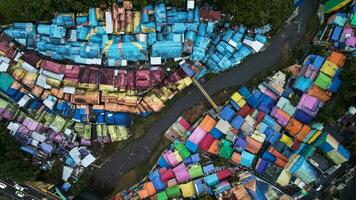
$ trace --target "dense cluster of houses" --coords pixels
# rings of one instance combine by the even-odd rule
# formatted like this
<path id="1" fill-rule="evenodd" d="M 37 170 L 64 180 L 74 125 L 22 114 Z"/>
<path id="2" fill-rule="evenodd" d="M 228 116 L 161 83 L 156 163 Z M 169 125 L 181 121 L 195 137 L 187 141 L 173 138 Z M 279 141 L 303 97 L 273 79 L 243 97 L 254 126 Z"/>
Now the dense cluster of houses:
<path id="1" fill-rule="evenodd" d="M 355 30 L 356 26 L 356 2 L 354 1 L 352 6 L 348 7 L 343 10 L 338 11 L 338 12 L 331 15 L 323 26 L 323 27 L 319 32 L 314 39 L 314 44 L 330 47 L 337 49 L 341 51 L 353 53 L 356 48 L 356 34 Z"/>
<path id="2" fill-rule="evenodd" d="M 178 194 L 184 197 L 196 197 L 201 195 L 199 186 L 192 180 L 192 176 L 189 172 L 190 167 L 197 164 L 188 164 L 183 160 L 200 154 L 221 157 L 245 170 L 253 172 L 256 176 L 260 177 L 281 188 L 293 185 L 301 191 L 307 191 L 313 187 L 323 175 L 331 175 L 339 166 L 350 159 L 350 153 L 329 133 L 324 129 L 323 124 L 312 122 L 318 111 L 338 89 L 341 81 L 339 77 L 345 62 L 346 56 L 334 50 L 328 57 L 312 54 L 306 57 L 302 65 L 293 65 L 288 68 L 289 75 L 279 71 L 251 91 L 243 86 L 230 97 L 226 105 L 217 113 L 213 111 L 206 114 L 191 126 L 181 116 L 164 135 L 174 143 L 162 155 L 157 162 L 157 170 L 150 173 L 149 180 L 144 180 L 138 187 L 152 182 L 153 192 L 142 194 L 142 190 L 138 190 L 138 197 L 143 198 L 150 196 L 161 199 L 173 198 L 177 196 L 168 196 L 169 192 L 173 187 L 180 188 Z M 235 185 L 231 185 L 217 191 L 213 188 L 209 194 L 219 197 L 227 193 L 230 195 Z M 184 184 L 191 184 L 191 196 L 184 196 Z M 210 175 L 203 178 L 201 183 L 211 187 Z M 220 179 L 215 177 L 216 183 L 220 189 Z M 248 190 L 247 194 L 253 199 L 254 193 Z M 154 181 L 160 182 L 159 187 Z M 166 173 L 171 173 L 168 179 Z M 154 173 L 158 175 L 152 178 Z M 239 183 L 237 188 L 242 187 Z"/>
<path id="3" fill-rule="evenodd" d="M 186 146 L 182 142 L 175 140 L 163 153 L 157 162 L 157 166 L 152 169 L 146 179 L 140 183 L 130 188 L 129 190 L 115 196 L 111 199 L 138 199 L 146 199 L 148 198 L 162 200 L 178 198 L 194 198 L 199 196 L 208 195 L 219 197 L 221 195 L 227 196 L 236 195 L 237 197 L 243 193 L 245 197 L 265 195 L 269 198 L 288 199 L 290 198 L 278 189 L 256 177 L 249 173 L 240 173 L 237 168 L 228 168 L 214 165 L 211 161 L 201 157 L 199 153 L 194 153 L 188 150 Z M 182 130 L 189 130 L 190 126 L 184 119 L 180 118 L 177 122 L 181 126 Z M 234 186 L 233 176 L 238 176 L 243 183 L 238 186 Z"/>
<path id="4" fill-rule="evenodd" d="M 183 56 L 189 56 L 190 60 L 200 62 L 205 66 L 200 78 L 210 71 L 216 73 L 232 67 L 239 63 L 249 55 L 261 51 L 267 42 L 267 37 L 262 35 L 270 30 L 269 26 L 247 33 L 246 28 L 242 25 L 238 27 L 231 27 L 227 24 L 223 26 L 222 14 L 218 11 L 198 8 L 193 0 L 188 0 L 186 10 L 179 9 L 174 7 L 168 7 L 163 3 L 145 6 L 141 11 L 134 11 L 131 1 L 123 1 L 122 5 L 113 4 L 111 8 L 104 10 L 97 8 L 90 8 L 88 14 L 57 14 L 49 24 L 39 23 L 15 23 L 3 31 L 23 45 L 55 60 L 71 60 L 78 64 L 103 65 L 110 67 L 122 67 L 131 66 L 130 62 L 135 65 L 137 61 L 149 61 L 150 66 L 161 66 L 164 60 L 169 59 L 179 60 Z"/>

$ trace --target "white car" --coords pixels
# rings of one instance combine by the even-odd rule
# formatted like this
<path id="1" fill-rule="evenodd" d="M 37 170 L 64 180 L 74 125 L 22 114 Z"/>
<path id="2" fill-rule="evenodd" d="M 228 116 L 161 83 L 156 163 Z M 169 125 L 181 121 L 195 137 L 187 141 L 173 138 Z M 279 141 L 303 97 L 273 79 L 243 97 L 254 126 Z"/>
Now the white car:
<path id="1" fill-rule="evenodd" d="M 13 186 L 15 187 L 14 188 L 19 191 L 23 191 L 25 188 L 17 184 Z"/>
<path id="2" fill-rule="evenodd" d="M 4 189 L 8 186 L 4 183 L 0 182 L 0 188 L 2 189 Z"/>
<path id="3" fill-rule="evenodd" d="M 18 197 L 23 198 L 25 197 L 25 193 L 24 193 L 20 191 L 16 191 L 15 193 Z"/>
<path id="4" fill-rule="evenodd" d="M 320 191 L 323 187 L 322 185 L 319 185 L 317 189 L 316 187 L 316 191 Z"/>

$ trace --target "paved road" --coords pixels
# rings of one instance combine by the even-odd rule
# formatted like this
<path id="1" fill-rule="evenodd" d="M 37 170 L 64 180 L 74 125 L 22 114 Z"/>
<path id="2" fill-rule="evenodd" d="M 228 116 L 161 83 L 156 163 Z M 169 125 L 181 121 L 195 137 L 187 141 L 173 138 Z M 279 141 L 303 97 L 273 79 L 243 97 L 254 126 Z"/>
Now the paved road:
<path id="1" fill-rule="evenodd" d="M 31 186 L 23 184 L 18 184 L 25 189 L 23 189 L 22 193 L 26 195 L 22 198 L 17 195 L 16 194 L 17 191 L 15 187 L 16 184 L 15 183 L 10 181 L 0 180 L 1 183 L 6 184 L 6 188 L 2 189 L 1 187 L 0 190 L 0 195 L 6 196 L 8 199 L 15 200 L 57 200 L 60 198 L 57 198 L 49 196 L 41 191 Z"/>
<path id="2" fill-rule="evenodd" d="M 127 147 L 117 154 L 101 168 L 94 171 L 94 178 L 95 190 L 98 192 L 111 189 L 115 187 L 120 176 L 127 171 L 148 159 L 152 150 L 158 143 L 161 135 L 176 119 L 182 112 L 190 108 L 204 99 L 201 93 L 195 88 L 192 87 L 188 89 L 188 94 L 181 98 L 164 113 L 162 118 L 152 125 L 145 135 L 145 136 L 133 142 Z M 299 37 L 305 33 L 306 27 L 308 20 L 312 14 L 317 12 L 318 0 L 307 0 L 300 9 L 298 15 L 287 25 L 283 29 L 273 40 L 269 46 L 261 53 L 251 57 L 242 64 L 231 70 L 220 74 L 202 85 L 210 95 L 215 93 L 224 88 L 242 85 L 258 73 L 266 70 L 278 62 L 282 54 L 284 44 L 287 43 L 289 47 L 293 47 L 296 43 Z M 94 188 L 92 184 L 91 188 Z"/>

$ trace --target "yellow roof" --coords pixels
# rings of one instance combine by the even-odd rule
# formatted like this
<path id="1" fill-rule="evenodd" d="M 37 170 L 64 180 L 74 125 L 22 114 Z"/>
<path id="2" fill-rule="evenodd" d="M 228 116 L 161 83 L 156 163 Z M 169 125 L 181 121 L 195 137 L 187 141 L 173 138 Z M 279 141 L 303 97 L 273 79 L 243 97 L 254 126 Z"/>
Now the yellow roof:
<path id="1" fill-rule="evenodd" d="M 237 92 L 235 92 L 231 97 L 232 100 L 236 102 L 236 103 L 242 99 L 242 96 Z"/>
<path id="2" fill-rule="evenodd" d="M 322 132 L 318 130 L 309 140 L 307 143 L 310 144 L 312 144 L 318 137 L 321 133 Z"/>
<path id="3" fill-rule="evenodd" d="M 178 151 L 174 151 L 173 153 L 175 158 L 176 158 L 177 162 L 179 163 L 183 161 L 183 160 Z"/>
<path id="4" fill-rule="evenodd" d="M 246 103 L 247 102 L 243 99 L 241 99 L 241 100 L 237 102 L 238 105 L 241 109 Z"/>
<path id="5" fill-rule="evenodd" d="M 195 192 L 195 190 L 192 180 L 191 182 L 187 182 L 189 183 L 179 185 L 180 188 L 182 192 L 182 196 L 185 198 L 188 198 L 194 196 Z"/>
<path id="6" fill-rule="evenodd" d="M 281 142 L 285 144 L 290 147 L 291 145 L 292 147 L 293 143 L 292 139 L 288 136 L 284 134 L 283 134 L 281 138 L 280 137 L 280 142 Z"/>
<path id="7" fill-rule="evenodd" d="M 284 186 L 288 185 L 292 176 L 289 172 L 286 171 L 288 170 L 283 170 L 279 176 L 276 182 L 280 185 L 283 186 Z"/>
<path id="8" fill-rule="evenodd" d="M 326 60 L 323 65 L 320 71 L 330 76 L 330 77 L 334 77 L 335 74 L 337 69 L 338 69 L 337 65 L 328 60 Z"/>

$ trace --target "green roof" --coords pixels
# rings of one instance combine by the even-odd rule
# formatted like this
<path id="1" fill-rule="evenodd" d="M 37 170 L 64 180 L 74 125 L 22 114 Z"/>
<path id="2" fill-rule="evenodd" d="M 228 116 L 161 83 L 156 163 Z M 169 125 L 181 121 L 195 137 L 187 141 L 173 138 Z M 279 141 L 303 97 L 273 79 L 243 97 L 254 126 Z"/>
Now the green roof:
<path id="1" fill-rule="evenodd" d="M 327 13 L 337 10 L 344 6 L 352 0 L 330 0 L 326 2 L 324 6 L 324 12 Z"/>
<path id="2" fill-rule="evenodd" d="M 157 200 L 167 200 L 168 199 L 167 195 L 163 190 L 161 193 L 160 191 L 157 195 Z"/>
<path id="3" fill-rule="evenodd" d="M 14 81 L 14 80 L 9 74 L 1 72 L 0 75 L 0 90 L 4 92 L 8 92 L 7 91 Z"/>
<path id="4" fill-rule="evenodd" d="M 352 17 L 351 21 L 351 25 L 356 26 L 356 12 L 355 12 Z"/>
<path id="5" fill-rule="evenodd" d="M 222 139 L 220 143 L 219 144 L 220 149 L 219 154 L 219 156 L 224 157 L 222 158 L 230 159 L 233 152 L 232 143 L 229 141 Z"/>
<path id="6" fill-rule="evenodd" d="M 175 149 L 177 149 L 177 150 L 183 159 L 185 159 L 189 157 L 191 155 L 189 151 L 185 146 L 185 145 L 178 141 L 176 141 L 174 147 L 175 145 Z"/>
<path id="7" fill-rule="evenodd" d="M 316 85 L 323 89 L 328 89 L 328 88 L 331 83 L 331 78 L 329 77 L 325 74 L 321 72 L 320 72 L 317 78 L 314 83 L 316 84 L 314 85 Z"/>
<path id="8" fill-rule="evenodd" d="M 9 104 L 6 100 L 0 98 L 0 108 L 6 108 Z"/>
<path id="9" fill-rule="evenodd" d="M 175 186 L 171 188 L 167 188 L 166 191 L 167 196 L 170 198 L 172 198 L 177 197 L 181 195 L 181 193 L 180 189 L 178 185 L 175 185 Z"/>
<path id="10" fill-rule="evenodd" d="M 203 176 L 204 174 L 200 164 L 196 165 L 191 166 L 189 170 L 188 169 L 189 175 L 190 175 L 192 179 L 196 179 L 195 178 Z"/>

